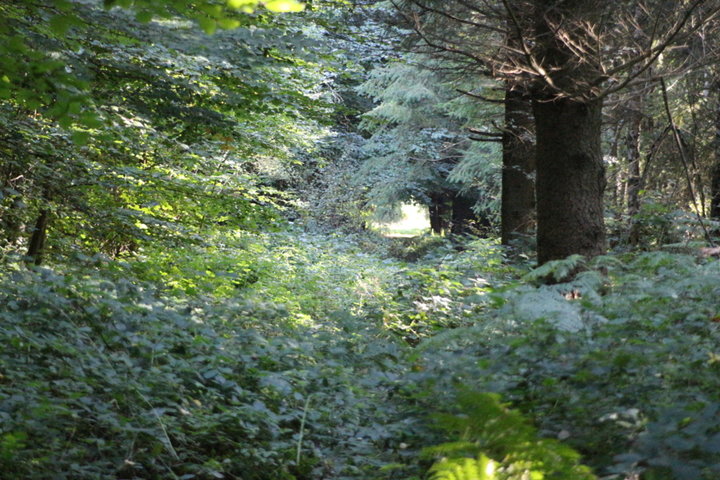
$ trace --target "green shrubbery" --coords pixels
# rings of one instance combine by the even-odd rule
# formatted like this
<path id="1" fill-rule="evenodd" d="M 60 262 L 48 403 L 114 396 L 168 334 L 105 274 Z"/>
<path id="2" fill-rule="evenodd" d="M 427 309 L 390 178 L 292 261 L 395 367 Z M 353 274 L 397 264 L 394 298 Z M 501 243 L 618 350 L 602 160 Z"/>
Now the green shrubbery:
<path id="1" fill-rule="evenodd" d="M 424 368 L 414 373 L 416 385 L 432 385 L 435 390 L 453 389 L 458 385 L 477 390 L 498 392 L 535 420 L 544 435 L 559 438 L 580 451 L 602 474 L 645 472 L 643 479 L 716 479 L 720 468 L 717 458 L 720 422 L 714 412 L 720 407 L 717 358 L 720 263 L 714 261 L 703 263 L 690 256 L 653 252 L 621 259 L 614 257 L 598 258 L 594 264 L 608 271 L 606 278 L 592 270 L 578 276 L 574 283 L 538 287 L 518 286 L 505 291 L 490 291 L 487 295 L 501 305 L 485 310 L 475 325 L 445 332 L 421 344 L 417 360 Z"/>
<path id="2" fill-rule="evenodd" d="M 379 412 L 374 405 L 383 403 L 395 371 L 401 369 L 398 347 L 387 335 L 347 313 L 318 319 L 310 325 L 299 325 L 292 316 L 300 313 L 271 300 L 261 303 L 238 294 L 235 298 L 208 302 L 209 296 L 181 296 L 171 281 L 165 291 L 143 281 L 101 269 L 77 268 L 27 270 L 15 264 L 3 267 L 0 332 L 2 375 L 0 383 L 0 464 L 5 478 L 41 479 L 50 478 L 241 478 L 276 479 L 363 476 L 379 460 L 370 446 L 392 436 L 395 406 L 387 405 Z"/>
<path id="3" fill-rule="evenodd" d="M 205 245 L 188 246 L 171 256 L 147 249 L 144 258 L 121 263 L 96 257 L 76 259 L 76 264 L 33 269 L 7 260 L 0 275 L 0 469 L 7 478 L 116 478 L 399 479 L 424 478 L 438 455 L 450 458 L 445 465 L 477 466 L 483 455 L 495 461 L 498 479 L 528 471 L 549 478 L 583 478 L 559 474 L 580 467 L 573 447 L 601 477 L 642 472 L 643 480 L 715 479 L 720 469 L 719 326 L 720 262 L 661 252 L 602 257 L 588 264 L 572 283 L 533 287 L 532 280 L 578 266 L 578 261 L 560 262 L 522 277 L 527 268 L 507 264 L 497 246 L 484 241 L 466 244 L 460 252 L 445 247 L 431 251 L 414 264 L 366 254 L 358 242 L 296 231 L 261 235 L 222 236 Z M 568 460 L 568 469 L 552 473 L 537 462 L 557 454 Z M 470 392 L 494 392 L 518 411 L 507 411 L 494 396 Z"/>

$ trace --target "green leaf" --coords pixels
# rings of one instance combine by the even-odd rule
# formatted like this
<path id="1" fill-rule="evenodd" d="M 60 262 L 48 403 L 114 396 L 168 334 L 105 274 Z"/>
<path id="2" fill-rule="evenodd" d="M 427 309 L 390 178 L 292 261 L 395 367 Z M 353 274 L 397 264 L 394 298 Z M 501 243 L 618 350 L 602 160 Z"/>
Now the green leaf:
<path id="1" fill-rule="evenodd" d="M 199 25 L 206 34 L 211 35 L 217 30 L 217 23 L 215 20 L 207 18 L 200 18 L 198 21 Z"/>
<path id="2" fill-rule="evenodd" d="M 56 15 L 50 19 L 49 26 L 52 32 L 58 35 L 62 35 L 66 33 L 71 27 L 77 23 L 77 19 L 71 15 Z"/>
<path id="3" fill-rule="evenodd" d="M 304 4 L 294 0 L 272 0 L 264 3 L 265 7 L 269 10 L 275 12 L 299 12 L 304 10 L 305 6 Z"/>
<path id="4" fill-rule="evenodd" d="M 77 131 L 72 133 L 71 138 L 73 142 L 77 145 L 81 146 L 87 144 L 90 138 L 90 133 L 88 132 L 81 131 Z"/>
<path id="5" fill-rule="evenodd" d="M 228 7 L 236 9 L 241 9 L 244 11 L 253 11 L 258 4 L 258 0 L 227 0 Z"/>
<path id="6" fill-rule="evenodd" d="M 153 14 L 148 11 L 145 10 L 137 12 L 136 16 L 136 20 L 142 23 L 147 23 L 151 21 L 153 17 Z"/>
<path id="7" fill-rule="evenodd" d="M 220 28 L 228 30 L 237 28 L 240 26 L 240 22 L 238 20 L 226 18 L 221 18 L 217 23 Z"/>
<path id="8" fill-rule="evenodd" d="M 223 11 L 221 5 L 203 5 L 198 8 L 209 16 L 215 19 L 221 18 Z"/>
<path id="9" fill-rule="evenodd" d="M 79 116 L 78 121 L 81 125 L 91 128 L 100 128 L 103 124 L 102 119 L 96 114 L 92 112 L 84 112 Z"/>

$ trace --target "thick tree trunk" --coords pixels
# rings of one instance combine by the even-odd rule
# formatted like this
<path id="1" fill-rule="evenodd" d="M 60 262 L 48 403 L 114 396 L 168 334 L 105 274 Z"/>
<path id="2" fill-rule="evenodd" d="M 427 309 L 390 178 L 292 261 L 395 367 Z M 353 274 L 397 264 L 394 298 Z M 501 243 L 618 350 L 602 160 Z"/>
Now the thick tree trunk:
<path id="1" fill-rule="evenodd" d="M 535 37 L 537 42 L 534 54 L 542 63 L 532 90 L 536 133 L 536 193 L 538 217 L 537 236 L 538 260 L 540 264 L 574 254 L 592 256 L 604 253 L 606 248 L 603 205 L 603 193 L 605 186 L 605 173 L 601 149 L 602 100 L 595 98 L 591 86 L 601 72 L 595 63 L 598 53 L 592 50 L 598 46 L 588 28 L 602 12 L 603 3 L 592 0 L 576 0 L 564 2 L 553 0 L 535 0 Z M 577 51 L 584 51 L 580 57 Z"/>
<path id="2" fill-rule="evenodd" d="M 535 226 L 535 173 L 534 126 L 530 98 L 519 91 L 507 88 L 505 94 L 505 123 L 502 141 L 503 153 L 501 216 L 501 241 L 503 245 L 509 245 L 514 238 L 532 231 Z"/>
<path id="3" fill-rule="evenodd" d="M 601 150 L 601 119 L 602 105 L 600 101 L 577 102 L 567 98 L 556 98 L 550 101 L 536 99 L 533 104 L 536 127 L 537 171 L 536 183 L 538 218 L 537 238 L 538 248 L 538 260 L 540 264 L 556 259 L 561 259 L 573 254 L 592 256 L 604 253 L 606 248 L 603 206 L 603 193 L 605 185 L 605 176 Z"/>
<path id="4" fill-rule="evenodd" d="M 47 234 L 47 227 L 49 220 L 49 210 L 45 209 L 40 212 L 30 239 L 28 250 L 26 255 L 31 261 L 37 265 L 41 265 Z"/>

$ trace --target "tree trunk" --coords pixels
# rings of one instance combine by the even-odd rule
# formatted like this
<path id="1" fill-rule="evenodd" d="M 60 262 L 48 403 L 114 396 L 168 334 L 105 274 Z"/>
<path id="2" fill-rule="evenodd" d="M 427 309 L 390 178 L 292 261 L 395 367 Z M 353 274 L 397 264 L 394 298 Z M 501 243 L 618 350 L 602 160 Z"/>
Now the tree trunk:
<path id="1" fill-rule="evenodd" d="M 535 99 L 533 105 L 536 126 L 537 172 L 536 184 L 538 217 L 537 239 L 538 247 L 538 262 L 542 264 L 550 260 L 561 259 L 573 254 L 592 256 L 604 253 L 606 248 L 603 206 L 603 193 L 605 185 L 605 176 L 601 148 L 601 120 L 602 104 L 599 100 L 581 102 L 566 98 L 556 98 L 550 101 Z"/>
<path id="2" fill-rule="evenodd" d="M 458 193 L 453 199 L 452 208 L 451 233 L 456 235 L 475 234 L 478 226 L 477 223 L 478 218 L 472 208 L 475 203 L 475 199 L 469 197 Z"/>
<path id="3" fill-rule="evenodd" d="M 711 169 L 710 188 L 710 217 L 716 220 L 720 220 L 720 79 L 715 84 L 715 88 L 717 92 L 715 120 L 714 156 L 714 164 Z"/>
<path id="4" fill-rule="evenodd" d="M 40 265 L 42 262 L 42 256 L 44 252 L 45 243 L 47 235 L 47 227 L 49 219 L 49 209 L 42 209 L 35 225 L 29 244 L 27 254 L 26 256 L 36 265 Z"/>
<path id="5" fill-rule="evenodd" d="M 632 245 L 638 245 L 640 238 L 639 224 L 632 218 L 639 213 L 640 207 L 639 193 L 642 188 L 640 164 L 640 137 L 642 117 L 641 104 L 639 98 L 633 98 L 630 107 L 630 117 L 625 145 L 626 149 L 628 174 L 626 191 L 627 199 L 627 213 L 630 218 L 630 227 L 628 235 L 628 242 Z"/>
<path id="6" fill-rule="evenodd" d="M 446 231 L 448 226 L 447 214 L 449 209 L 446 203 L 446 196 L 442 193 L 436 193 L 430 195 L 429 215 L 431 230 L 434 233 L 439 235 Z"/>
<path id="7" fill-rule="evenodd" d="M 503 245 L 509 245 L 513 239 L 531 232 L 535 225 L 535 157 L 533 133 L 534 129 L 530 98 L 520 91 L 506 88 L 504 105 L 505 109 L 504 129 L 502 141 L 503 151 L 501 216 L 501 241 Z"/>
<path id="8" fill-rule="evenodd" d="M 536 134 L 536 193 L 538 217 L 537 236 L 538 260 L 540 264 L 574 254 L 592 256 L 604 253 L 606 249 L 603 204 L 603 193 L 605 186 L 605 175 L 601 147 L 602 100 L 594 97 L 594 91 L 589 87 L 601 72 L 595 62 L 599 55 L 595 50 L 597 44 L 588 28 L 602 12 L 602 3 L 595 0 L 576 0 L 559 2 L 555 0 L 535 0 L 535 58 L 542 61 L 532 89 Z"/>

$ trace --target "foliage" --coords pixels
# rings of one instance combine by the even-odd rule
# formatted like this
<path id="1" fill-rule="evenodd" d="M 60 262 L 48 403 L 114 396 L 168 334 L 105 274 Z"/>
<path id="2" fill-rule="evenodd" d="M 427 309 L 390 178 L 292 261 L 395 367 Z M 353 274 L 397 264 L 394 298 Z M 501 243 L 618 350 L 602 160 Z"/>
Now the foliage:
<path id="1" fill-rule="evenodd" d="M 338 133 L 333 137 L 324 139 L 318 156 L 321 162 L 304 161 L 303 170 L 307 171 L 305 178 L 296 185 L 297 195 L 303 200 L 299 206 L 307 221 L 316 227 L 334 230 L 341 228 L 348 232 L 366 229 L 370 215 L 365 200 L 366 193 L 364 189 L 349 188 L 354 182 L 354 176 L 361 164 L 360 148 L 364 141 L 362 137 L 355 133 Z"/>
<path id="2" fill-rule="evenodd" d="M 407 55 L 377 67 L 369 73 L 368 78 L 358 89 L 361 93 L 372 98 L 377 106 L 363 115 L 361 127 L 372 135 L 362 148 L 366 159 L 356 176 L 355 183 L 368 189 L 367 201 L 375 207 L 376 218 L 391 219 L 399 204 L 413 202 L 423 205 L 431 205 L 437 196 L 452 197 L 459 193 L 471 195 L 477 211 L 483 212 L 483 216 L 493 218 L 498 205 L 492 200 L 498 196 L 498 152 L 492 146 L 468 143 L 465 128 L 470 124 L 475 124 L 492 109 L 472 101 L 456 92 L 455 88 L 462 85 L 462 79 L 447 78 L 438 73 L 443 67 L 421 56 Z"/>
<path id="3" fill-rule="evenodd" d="M 391 15 L 384 4 L 365 6 L 372 18 L 336 6 L 346 2 L 307 2 L 301 16 L 268 13 L 301 9 L 297 1 L 109 1 L 54 0 L 44 3 L 16 0 L 0 3 L 0 345 L 0 470 L 5 478 L 47 479 L 144 478 L 281 480 L 479 477 L 491 463 L 497 478 L 593 478 L 581 460 L 606 478 L 656 480 L 711 480 L 720 476 L 719 364 L 720 262 L 661 251 L 620 253 L 591 260 L 574 256 L 530 270 L 528 257 L 511 257 L 492 239 L 430 236 L 394 241 L 363 229 L 371 213 L 381 216 L 408 199 L 429 205 L 436 190 L 471 193 L 478 208 L 493 222 L 499 181 L 496 144 L 468 143 L 463 128 L 491 124 L 497 109 L 456 94 L 456 88 L 482 92 L 496 87 L 476 82 L 421 54 L 395 54 L 378 19 Z M 699 225 L 685 210 L 688 198 L 672 144 L 660 142 L 645 166 L 648 186 L 636 221 L 643 248 L 691 252 Z M 701 153 L 710 152 L 711 97 L 685 98 L 670 92 L 683 140 L 697 155 L 693 181 L 700 182 Z M 48 217 L 45 267 L 31 266 L 23 255 Z M 705 85 L 703 75 L 682 80 Z M 652 125 L 642 142 L 652 141 Z"/>
<path id="4" fill-rule="evenodd" d="M 98 117 L 92 114 L 93 99 L 89 91 L 89 82 L 82 72 L 77 74 L 76 54 L 63 50 L 65 46 L 78 47 L 77 39 L 65 37 L 69 32 L 93 28 L 81 12 L 87 5 L 71 0 L 53 0 L 43 5 L 24 0 L 15 0 L 2 6 L 0 30 L 3 34 L 0 44 L 0 69 L 3 73 L 1 98 L 17 100 L 22 108 L 29 110 L 47 109 L 47 114 L 67 125 L 77 121 L 91 128 Z M 226 6 L 209 0 L 182 0 L 157 2 L 146 0 L 104 0 L 103 5 L 107 10 L 117 6 L 134 9 L 136 22 L 147 23 L 156 18 L 166 19 L 181 16 L 195 20 L 206 33 L 214 33 L 218 28 L 229 29 L 240 27 L 247 18 L 245 14 L 251 13 L 261 4 L 259 0 L 229 0 Z M 274 12 L 302 11 L 304 5 L 294 0 L 270 0 L 261 3 L 267 10 Z M 91 2 L 96 8 L 101 2 Z"/>
<path id="5" fill-rule="evenodd" d="M 480 454 L 477 459 L 470 458 L 454 459 L 449 459 L 445 458 L 436 463 L 431 470 L 430 480 L 495 480 L 495 462 L 484 455 Z"/>
<path id="6" fill-rule="evenodd" d="M 717 377 L 715 357 L 718 330 L 716 321 L 719 262 L 703 261 L 684 255 L 655 252 L 626 257 L 601 257 L 590 265 L 607 273 L 607 277 L 592 269 L 579 274 L 572 283 L 536 287 L 508 284 L 479 293 L 487 298 L 475 325 L 446 331 L 421 343 L 417 362 L 421 367 L 412 374 L 420 392 L 426 387 L 443 392 L 460 385 L 474 390 L 497 392 L 534 419 L 543 435 L 562 439 L 585 456 L 586 462 L 603 474 L 627 475 L 641 471 L 649 478 L 678 479 L 714 479 L 719 467 L 712 452 L 718 424 L 709 417 L 717 406 Z"/>
<path id="7" fill-rule="evenodd" d="M 648 195 L 642 201 L 638 214 L 633 218 L 641 240 L 640 247 L 650 248 L 702 239 L 702 226 L 698 224 L 698 218 L 689 212 L 678 209 L 671 203 Z"/>
<path id="8" fill-rule="evenodd" d="M 0 335 L 5 346 L 0 356 L 4 371 L 0 385 L 0 413 L 2 420 L 0 460 L 4 474 L 20 478 L 234 478 L 282 479 L 301 478 L 363 478 L 384 454 L 373 449 L 405 427 L 390 402 L 380 413 L 373 406 L 387 401 L 402 349 L 372 325 L 340 311 L 301 325 L 288 313 L 288 306 L 249 296 L 209 302 L 206 296 L 174 295 L 170 297 L 124 272 L 109 272 L 102 259 L 86 259 L 82 268 L 65 267 L 62 273 L 45 268 L 28 271 L 14 264 L 3 267 Z"/>
<path id="9" fill-rule="evenodd" d="M 70 478 L 232 477 L 255 472 L 261 479 L 344 478 L 419 478 L 430 466 L 421 451 L 440 456 L 476 458 L 481 453 L 497 462 L 496 476 L 536 469 L 515 460 L 538 462 L 558 455 L 574 465 L 573 447 L 600 475 L 643 473 L 648 479 L 711 479 L 717 475 L 717 308 L 718 262 L 659 252 L 597 259 L 571 283 L 534 287 L 518 280 L 527 268 L 507 265 L 497 245 L 479 239 L 458 251 L 450 245 L 436 247 L 411 264 L 364 252 L 370 238 L 320 235 L 298 230 L 263 234 L 218 232 L 204 244 L 188 245 L 172 253 L 148 248 L 138 260 L 110 261 L 102 257 L 76 257 L 74 267 L 31 269 L 9 262 L 3 266 L 0 306 L 3 376 L 0 382 L 0 460 L 3 470 L 22 478 L 46 478 L 62 470 Z M 495 392 L 519 410 L 507 410 L 497 396 L 470 392 Z M 433 412 L 440 425 L 442 430 L 431 430 Z"/>
<path id="10" fill-rule="evenodd" d="M 426 455 L 446 455 L 431 468 L 431 480 L 464 480 L 525 479 L 540 480 L 544 479 L 591 480 L 595 478 L 588 468 L 578 464 L 579 454 L 556 440 L 538 438 L 537 433 L 518 413 L 507 409 L 499 400 L 497 395 L 466 392 L 459 393 L 457 404 L 460 413 L 455 415 L 445 414 L 436 416 L 438 425 L 458 440 L 426 449 Z M 500 459 L 496 464 L 491 458 Z"/>
<path id="11" fill-rule="evenodd" d="M 7 7 L 18 22 L 17 34 L 38 48 L 49 42 L 57 54 L 57 67 L 83 76 L 87 84 L 79 95 L 89 96 L 93 105 L 78 103 L 70 109 L 72 117 L 55 114 L 50 105 L 32 104 L 17 91 L 10 92 L 0 107 L 4 144 L 0 174 L 0 207 L 3 235 L 0 246 L 5 253 L 25 249 L 36 218 L 46 211 L 51 213 L 47 250 L 62 255 L 75 250 L 121 255 L 137 251 L 144 245 L 160 241 L 173 244 L 196 240 L 211 223 L 252 230 L 277 222 L 288 203 L 287 195 L 275 187 L 287 177 L 287 165 L 294 161 L 296 152 L 310 148 L 310 140 L 325 133 L 317 118 L 331 110 L 324 101 L 312 98 L 313 82 L 321 75 L 316 54 L 309 51 L 317 44 L 298 24 L 276 17 L 243 15 L 240 27 L 208 37 L 177 18 L 143 23 L 121 9 L 106 11 L 91 3 L 73 4 L 74 27 L 61 34 L 19 21 L 31 16 L 32 8 L 20 2 Z M 42 88 L 28 87 L 42 93 Z"/>

